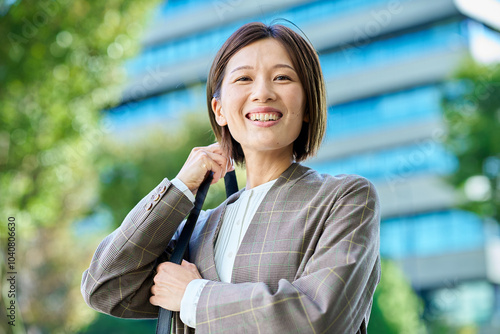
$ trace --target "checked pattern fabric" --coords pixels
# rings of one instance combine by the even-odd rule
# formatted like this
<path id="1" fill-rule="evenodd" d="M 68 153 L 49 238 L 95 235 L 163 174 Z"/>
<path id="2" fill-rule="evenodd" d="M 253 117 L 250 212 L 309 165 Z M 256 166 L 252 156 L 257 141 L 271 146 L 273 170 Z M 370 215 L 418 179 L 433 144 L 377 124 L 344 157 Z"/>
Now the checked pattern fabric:
<path id="1" fill-rule="evenodd" d="M 238 199 L 242 190 L 230 197 L 218 207 L 201 213 L 190 241 L 186 259 L 196 265 L 203 278 L 211 281 L 203 289 L 196 311 L 197 322 L 196 330 L 183 324 L 177 311 L 173 318 L 173 327 L 176 333 L 365 333 L 372 305 L 373 293 L 380 279 L 379 235 L 380 219 L 379 199 L 373 184 L 361 176 L 345 174 L 334 176 L 319 173 L 295 162 L 277 180 L 265 197 L 253 218 L 236 255 L 231 283 L 221 282 L 215 269 L 214 248 L 226 206 Z M 149 303 L 150 291 L 159 257 L 174 247 L 184 220 L 194 204 L 165 178 L 159 186 L 138 203 L 125 219 L 121 226 L 102 241 L 95 253 L 89 268 L 83 274 L 81 289 L 87 304 L 98 311 L 122 318 L 157 318 L 159 308 Z"/>

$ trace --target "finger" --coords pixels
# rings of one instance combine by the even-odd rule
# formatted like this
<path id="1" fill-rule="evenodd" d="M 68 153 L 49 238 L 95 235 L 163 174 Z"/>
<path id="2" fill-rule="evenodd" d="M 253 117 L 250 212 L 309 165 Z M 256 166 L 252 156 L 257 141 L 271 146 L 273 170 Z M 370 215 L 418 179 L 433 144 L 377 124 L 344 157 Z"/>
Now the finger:
<path id="1" fill-rule="evenodd" d="M 179 172 L 177 176 L 179 180 L 180 180 L 195 194 L 197 189 L 205 177 L 208 171 L 213 171 L 214 173 L 212 184 L 216 183 L 220 178 L 224 177 L 228 170 L 227 166 L 229 159 L 223 151 L 218 143 L 203 147 L 196 147 L 192 149 L 189 156 L 184 165 Z"/>
<path id="2" fill-rule="evenodd" d="M 188 160 L 194 161 L 199 160 L 203 163 L 200 166 L 205 172 L 212 169 L 209 167 L 215 167 L 209 163 L 211 162 L 205 159 L 209 158 L 217 162 L 224 170 L 221 176 L 224 176 L 227 171 L 226 165 L 228 165 L 227 161 L 230 159 L 221 148 L 219 144 L 217 143 L 204 147 L 197 147 L 193 149 Z"/>
<path id="3" fill-rule="evenodd" d="M 234 164 L 234 160 L 231 158 L 229 158 L 228 161 L 227 169 L 226 173 L 232 171 L 236 170 L 235 169 Z"/>
<path id="4" fill-rule="evenodd" d="M 166 261 L 161 263 L 157 266 L 157 276 L 160 272 L 165 271 L 163 272 L 168 272 L 169 268 L 169 267 L 174 263 Z"/>
<path id="5" fill-rule="evenodd" d="M 216 144 L 214 144 L 204 147 L 200 148 L 204 151 L 210 152 L 222 155 L 224 155 L 224 152 L 221 147 L 217 142 Z"/>
<path id="6" fill-rule="evenodd" d="M 204 147 L 197 147 L 193 148 L 187 160 L 194 158 L 197 154 L 212 153 L 219 155 L 227 159 L 229 159 L 229 158 L 224 150 L 222 150 L 222 149 L 218 143 L 217 143 Z"/>
<path id="7" fill-rule="evenodd" d="M 159 278 L 160 280 L 159 273 L 157 273 L 153 278 L 154 285 L 155 284 L 159 284 Z"/>
<path id="8" fill-rule="evenodd" d="M 207 148 L 211 149 L 212 150 L 218 150 L 222 151 L 222 149 L 220 143 L 216 142 L 212 144 L 207 146 Z"/>
<path id="9" fill-rule="evenodd" d="M 181 265 L 181 266 L 186 267 L 191 267 L 195 266 L 196 267 L 194 264 L 185 260 L 182 260 Z"/>
<path id="10" fill-rule="evenodd" d="M 223 156 L 222 155 L 210 152 L 205 152 L 206 154 L 205 158 L 203 162 L 207 171 L 211 170 L 214 174 L 212 184 L 215 183 L 226 174 L 227 170 L 226 167 L 228 159 Z"/>
<path id="11" fill-rule="evenodd" d="M 199 158 L 207 157 L 207 156 L 216 161 L 222 166 L 224 166 L 229 158 L 228 158 L 223 154 L 219 152 L 213 152 L 209 150 L 204 150 L 200 152 L 201 157 Z"/>
<path id="12" fill-rule="evenodd" d="M 150 290 L 150 291 L 152 295 L 157 296 L 159 294 L 160 290 L 158 286 L 157 285 L 153 285 Z"/>
<path id="13" fill-rule="evenodd" d="M 159 298 L 154 297 L 156 296 L 151 296 L 149 299 L 149 301 L 152 305 L 157 306 L 159 306 Z"/>
<path id="14" fill-rule="evenodd" d="M 208 149 L 213 152 L 221 155 L 228 159 L 232 158 L 227 154 L 227 152 L 226 151 L 222 149 L 221 145 L 218 142 L 211 145 L 207 146 L 207 150 Z"/>

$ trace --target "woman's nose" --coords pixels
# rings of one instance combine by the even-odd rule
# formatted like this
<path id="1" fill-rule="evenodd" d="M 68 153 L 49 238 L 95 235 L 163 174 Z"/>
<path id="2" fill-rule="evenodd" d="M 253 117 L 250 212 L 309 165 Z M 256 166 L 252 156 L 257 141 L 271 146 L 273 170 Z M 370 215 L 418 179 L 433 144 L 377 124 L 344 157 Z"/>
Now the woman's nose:
<path id="1" fill-rule="evenodd" d="M 252 100 L 252 101 L 257 102 L 266 102 L 270 100 L 275 100 L 276 98 L 276 94 L 274 90 L 272 82 L 271 82 L 267 80 L 261 79 L 259 80 L 255 80 L 253 85 Z"/>

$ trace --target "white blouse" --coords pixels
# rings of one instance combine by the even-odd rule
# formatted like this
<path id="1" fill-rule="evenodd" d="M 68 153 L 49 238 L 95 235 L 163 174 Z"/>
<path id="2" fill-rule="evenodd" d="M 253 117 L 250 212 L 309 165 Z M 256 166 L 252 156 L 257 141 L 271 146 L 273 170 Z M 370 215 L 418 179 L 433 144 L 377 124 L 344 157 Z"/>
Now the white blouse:
<path id="1" fill-rule="evenodd" d="M 222 224 L 221 229 L 217 238 L 214 251 L 216 270 L 221 281 L 230 283 L 236 254 L 243 238 L 257 209 L 265 196 L 277 179 L 276 179 L 263 184 L 249 190 L 244 190 L 236 201 L 228 205 L 225 211 Z M 188 284 L 181 303 L 180 318 L 188 327 L 196 328 L 196 307 L 203 288 L 208 281 L 204 279 L 195 279 Z M 184 183 L 175 177 L 171 182 L 175 186 L 180 190 L 194 203 L 194 196 Z"/>

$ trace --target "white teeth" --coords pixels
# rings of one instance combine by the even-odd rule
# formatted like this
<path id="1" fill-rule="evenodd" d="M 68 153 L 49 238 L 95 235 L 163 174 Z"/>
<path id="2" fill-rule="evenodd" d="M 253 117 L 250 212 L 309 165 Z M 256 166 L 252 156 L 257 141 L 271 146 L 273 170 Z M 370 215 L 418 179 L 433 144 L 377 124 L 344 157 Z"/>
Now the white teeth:
<path id="1" fill-rule="evenodd" d="M 278 115 L 274 114 L 268 114 L 260 113 L 258 114 L 254 114 L 250 115 L 250 119 L 253 121 L 274 121 L 278 119 L 279 117 Z"/>

